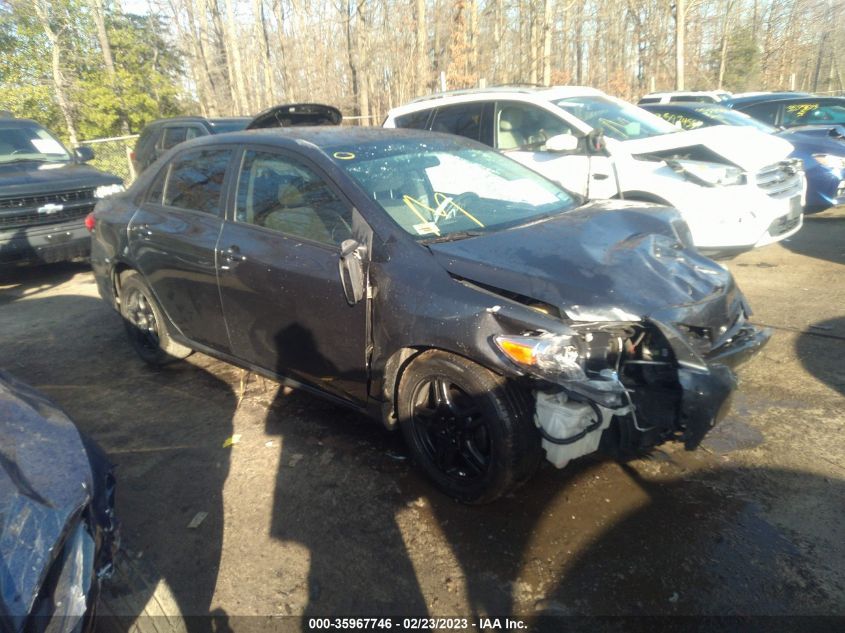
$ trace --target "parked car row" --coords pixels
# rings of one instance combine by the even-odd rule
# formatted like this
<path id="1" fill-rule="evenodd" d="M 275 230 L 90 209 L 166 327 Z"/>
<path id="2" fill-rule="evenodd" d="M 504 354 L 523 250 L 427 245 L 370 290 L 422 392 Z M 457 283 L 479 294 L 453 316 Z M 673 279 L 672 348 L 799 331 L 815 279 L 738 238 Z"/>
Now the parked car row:
<path id="1" fill-rule="evenodd" d="M 547 89 L 515 88 L 464 91 L 421 99 L 391 111 L 384 126 L 446 131 L 491 145 L 563 186 L 590 199 L 622 198 L 676 207 L 690 229 L 695 246 L 704 254 L 726 256 L 788 238 L 802 228 L 805 182 L 800 162 L 789 158 L 793 148 L 787 141 L 746 128 L 715 128 L 711 130 L 684 132 L 638 107 L 589 88 L 563 87 Z"/>
<path id="2" fill-rule="evenodd" d="M 751 127 L 786 140 L 793 146 L 790 156 L 801 160 L 807 181 L 807 196 L 804 208 L 805 213 L 812 213 L 845 203 L 845 143 L 837 138 L 839 134 L 835 128 L 830 128 L 821 135 L 806 127 L 798 127 L 781 130 L 737 110 L 733 110 L 718 104 L 692 103 L 672 103 L 664 105 L 644 105 L 643 108 L 686 130 L 721 125 Z"/>

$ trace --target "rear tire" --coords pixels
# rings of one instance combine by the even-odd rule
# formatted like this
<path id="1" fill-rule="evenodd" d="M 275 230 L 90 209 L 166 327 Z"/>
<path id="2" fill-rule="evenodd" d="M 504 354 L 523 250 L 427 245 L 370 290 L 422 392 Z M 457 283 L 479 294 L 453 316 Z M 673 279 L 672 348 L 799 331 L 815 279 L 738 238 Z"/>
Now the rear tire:
<path id="1" fill-rule="evenodd" d="M 526 481 L 534 474 L 542 456 L 541 439 L 533 422 L 533 406 L 528 392 L 470 360 L 445 352 L 433 350 L 420 355 L 404 370 L 398 392 L 398 410 L 401 429 L 416 463 L 435 485 L 446 494 L 464 503 L 479 504 L 493 501 Z"/>
<path id="2" fill-rule="evenodd" d="M 140 275 L 134 271 L 128 271 L 121 277 L 120 294 L 120 311 L 130 343 L 141 358 L 150 365 L 159 366 L 178 360 L 184 359 L 192 353 L 191 349 L 174 341 L 168 332 L 166 320 L 151 291 Z"/>

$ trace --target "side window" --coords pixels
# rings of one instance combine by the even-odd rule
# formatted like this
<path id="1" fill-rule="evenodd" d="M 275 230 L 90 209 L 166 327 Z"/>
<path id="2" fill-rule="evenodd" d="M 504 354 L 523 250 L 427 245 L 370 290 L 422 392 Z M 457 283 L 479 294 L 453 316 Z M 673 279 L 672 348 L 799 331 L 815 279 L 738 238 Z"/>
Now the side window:
<path id="1" fill-rule="evenodd" d="M 148 190 L 144 200 L 147 202 L 154 204 L 161 205 L 163 199 L 164 187 L 169 169 L 169 165 L 161 169 Z"/>
<path id="2" fill-rule="evenodd" d="M 788 126 L 811 124 L 839 124 L 845 122 L 845 106 L 841 106 L 834 104 L 822 104 L 818 102 L 805 102 L 790 104 L 785 107 L 783 119 L 783 125 Z"/>
<path id="3" fill-rule="evenodd" d="M 449 133 L 458 135 L 478 141 L 481 137 L 481 124 L 484 104 L 480 102 L 441 107 L 436 110 L 431 128 L 432 131 Z"/>
<path id="4" fill-rule="evenodd" d="M 639 100 L 638 105 L 649 104 L 659 103 L 661 98 L 657 97 L 644 97 Z"/>
<path id="5" fill-rule="evenodd" d="M 248 150 L 244 155 L 238 180 L 236 215 L 236 222 L 252 224 L 292 236 L 338 247 L 343 241 L 352 237 L 351 226 L 351 208 L 337 196 L 332 188 L 317 174 L 298 160 L 276 153 Z"/>
<path id="6" fill-rule="evenodd" d="M 219 214 L 221 206 L 221 194 L 226 168 L 232 156 L 232 149 L 209 149 L 207 150 L 194 150 L 179 155 L 171 162 L 164 195 L 163 205 L 215 214 Z"/>
<path id="7" fill-rule="evenodd" d="M 564 121 L 550 112 L 532 105 L 518 102 L 498 102 L 495 115 L 497 138 L 497 149 L 504 150 L 523 149 L 527 150 L 544 151 L 546 142 L 551 137 L 563 134 L 574 134 L 573 129 Z"/>
<path id="8" fill-rule="evenodd" d="M 167 150 L 186 140 L 187 136 L 187 128 L 183 127 L 168 127 L 164 129 L 159 148 L 162 150 Z"/>
<path id="9" fill-rule="evenodd" d="M 780 106 L 778 103 L 761 103 L 763 104 L 754 105 L 740 109 L 745 113 L 757 119 L 773 125 L 775 125 L 778 110 Z"/>
<path id="10" fill-rule="evenodd" d="M 427 123 L 431 110 L 420 110 L 422 111 L 413 112 L 396 118 L 395 123 L 396 127 L 400 128 L 423 129 L 427 129 Z"/>

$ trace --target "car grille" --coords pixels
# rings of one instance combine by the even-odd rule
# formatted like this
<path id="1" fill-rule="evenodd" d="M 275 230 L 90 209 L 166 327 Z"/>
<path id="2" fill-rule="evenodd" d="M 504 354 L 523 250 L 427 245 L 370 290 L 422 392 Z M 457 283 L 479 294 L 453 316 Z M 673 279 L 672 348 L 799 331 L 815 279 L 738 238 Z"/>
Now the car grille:
<path id="1" fill-rule="evenodd" d="M 790 217 L 787 215 L 778 218 L 772 222 L 768 230 L 768 231 L 771 236 L 778 236 L 788 232 L 795 228 L 801 222 L 801 217 Z"/>
<path id="2" fill-rule="evenodd" d="M 96 202 L 93 188 L 84 189 L 33 196 L 0 199 L 0 230 L 24 227 L 54 224 L 83 218 L 92 211 Z"/>
<path id="3" fill-rule="evenodd" d="M 802 193 L 802 175 L 803 169 L 800 159 L 789 159 L 762 168 L 756 175 L 756 184 L 771 197 L 785 197 Z"/>

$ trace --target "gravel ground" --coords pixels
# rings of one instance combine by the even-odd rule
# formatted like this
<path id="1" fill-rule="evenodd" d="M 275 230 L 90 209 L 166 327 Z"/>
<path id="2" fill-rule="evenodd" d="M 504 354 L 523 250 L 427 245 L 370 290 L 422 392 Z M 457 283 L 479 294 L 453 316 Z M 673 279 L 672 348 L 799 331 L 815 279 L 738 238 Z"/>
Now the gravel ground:
<path id="1" fill-rule="evenodd" d="M 333 615 L 470 616 L 514 614 L 529 621 L 538 614 L 782 615 L 845 614 L 845 208 L 809 217 L 797 237 L 726 262 L 756 310 L 753 321 L 774 328 L 773 341 L 741 373 L 741 387 L 730 415 L 695 453 L 666 445 L 647 458 L 623 464 L 596 458 L 583 459 L 560 472 L 548 465 L 520 492 L 486 507 L 464 507 L 435 492 L 411 467 L 401 439 L 361 416 L 199 354 L 159 372 L 145 367 L 126 343 L 120 319 L 98 299 L 92 275 L 84 263 L 16 271 L 0 278 L 0 366 L 47 393 L 105 448 L 117 466 L 124 545 L 122 571 L 105 592 L 104 612 L 122 616 L 116 628 L 145 627 L 140 612 L 171 615 L 155 620 L 157 630 L 181 630 L 178 614 L 216 614 L 218 631 L 264 621 L 236 616 L 289 615 L 297 630 L 309 617 Z"/>

